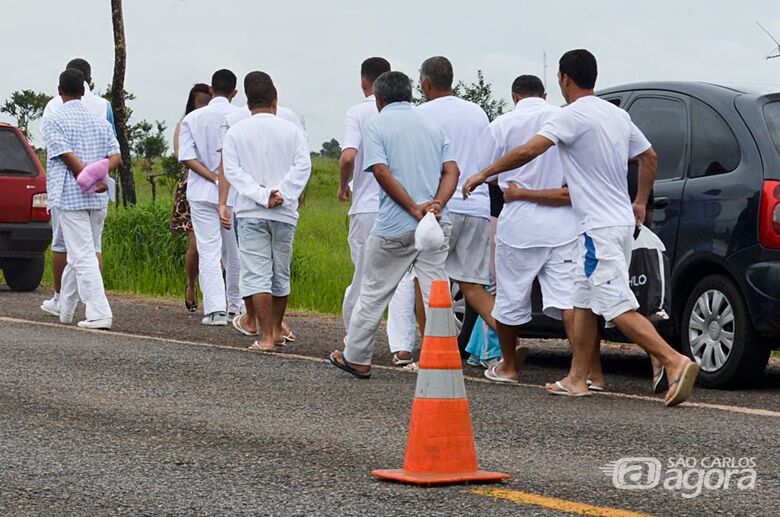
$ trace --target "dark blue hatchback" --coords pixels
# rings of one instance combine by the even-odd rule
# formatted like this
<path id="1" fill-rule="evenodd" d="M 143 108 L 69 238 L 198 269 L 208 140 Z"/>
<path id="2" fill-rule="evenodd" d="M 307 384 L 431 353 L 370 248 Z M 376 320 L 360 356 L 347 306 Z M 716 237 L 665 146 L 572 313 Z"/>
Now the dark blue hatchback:
<path id="1" fill-rule="evenodd" d="M 766 366 L 771 349 L 780 347 L 780 86 L 771 93 L 748 88 L 689 82 L 655 82 L 620 86 L 600 91 L 597 95 L 627 110 L 634 122 L 650 140 L 658 156 L 658 171 L 649 225 L 664 242 L 671 263 L 672 281 L 672 320 L 662 325 L 663 334 L 701 365 L 700 385 L 711 387 L 729 387 L 743 385 L 758 377 Z M 540 316 L 522 330 L 523 336 L 547 336 L 561 327 Z"/>

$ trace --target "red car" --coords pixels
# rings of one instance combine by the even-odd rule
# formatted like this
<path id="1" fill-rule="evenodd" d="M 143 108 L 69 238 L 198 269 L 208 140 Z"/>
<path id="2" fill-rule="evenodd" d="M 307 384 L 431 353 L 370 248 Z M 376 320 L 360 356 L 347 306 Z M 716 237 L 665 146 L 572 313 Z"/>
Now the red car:
<path id="1" fill-rule="evenodd" d="M 0 267 L 3 271 L 6 283 L 13 291 L 31 291 L 39 286 L 44 271 L 44 254 L 51 241 L 52 232 L 50 224 L 50 216 L 47 210 L 46 175 L 34 151 L 19 129 L 13 126 L 0 123 Z"/>

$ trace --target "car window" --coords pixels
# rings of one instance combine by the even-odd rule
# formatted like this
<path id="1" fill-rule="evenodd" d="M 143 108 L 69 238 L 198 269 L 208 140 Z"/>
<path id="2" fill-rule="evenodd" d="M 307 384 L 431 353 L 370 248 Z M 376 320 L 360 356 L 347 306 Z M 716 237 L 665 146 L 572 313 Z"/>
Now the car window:
<path id="1" fill-rule="evenodd" d="M 680 100 L 668 98 L 652 97 L 641 97 L 632 103 L 628 111 L 634 124 L 641 130 L 651 143 L 658 157 L 658 163 L 657 180 L 673 179 L 682 178 L 684 171 L 685 150 L 687 139 L 687 120 L 685 104 Z"/>
<path id="2" fill-rule="evenodd" d="M 14 131 L 6 130 L 0 130 L 0 175 L 37 175 L 37 170 L 22 141 Z"/>
<path id="3" fill-rule="evenodd" d="M 734 134 L 726 122 L 715 110 L 698 100 L 692 98 L 691 103 L 692 118 L 691 123 L 692 138 L 691 159 L 689 177 L 698 177 L 716 175 L 730 172 L 737 168 L 741 159 L 741 155 L 738 142 Z"/>
<path id="4" fill-rule="evenodd" d="M 764 110 L 764 114 L 771 137 L 779 153 L 780 153 L 780 102 L 772 102 L 765 105 Z"/>

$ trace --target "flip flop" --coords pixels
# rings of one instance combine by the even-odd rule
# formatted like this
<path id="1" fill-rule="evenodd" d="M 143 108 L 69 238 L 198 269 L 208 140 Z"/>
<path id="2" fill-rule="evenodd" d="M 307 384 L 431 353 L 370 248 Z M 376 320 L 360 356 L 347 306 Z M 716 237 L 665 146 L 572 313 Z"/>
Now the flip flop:
<path id="1" fill-rule="evenodd" d="M 669 388 L 668 383 L 663 381 L 667 380 L 665 374 L 665 368 L 662 366 L 658 371 L 654 371 L 653 382 L 653 393 L 658 394 L 664 391 Z"/>
<path id="2" fill-rule="evenodd" d="M 699 366 L 694 362 L 689 362 L 686 366 L 681 376 L 674 381 L 670 382 L 670 389 L 672 389 L 676 384 L 677 388 L 672 397 L 665 401 L 665 407 L 674 407 L 689 399 L 700 370 Z"/>
<path id="3" fill-rule="evenodd" d="M 403 369 L 415 372 L 419 371 L 419 363 L 415 362 L 410 363 L 410 364 L 403 366 Z"/>
<path id="4" fill-rule="evenodd" d="M 529 348 L 524 346 L 517 346 L 514 353 L 516 370 L 519 376 L 521 367 L 525 362 L 527 358 L 529 352 Z"/>
<path id="5" fill-rule="evenodd" d="M 260 341 L 254 341 L 247 349 L 251 351 L 266 352 L 274 352 L 278 351 L 278 347 L 275 345 L 272 347 L 261 346 Z"/>
<path id="6" fill-rule="evenodd" d="M 335 352 L 333 352 L 329 355 L 329 359 L 332 364 L 343 371 L 350 374 L 359 379 L 368 379 L 372 376 L 370 372 L 361 372 L 351 367 L 342 356 L 343 363 L 338 361 L 335 356 Z"/>
<path id="7" fill-rule="evenodd" d="M 595 392 L 603 392 L 607 391 L 607 386 L 595 385 L 589 378 L 586 382 L 587 385 L 589 390 Z"/>
<path id="8" fill-rule="evenodd" d="M 283 337 L 284 340 L 288 342 L 292 343 L 296 342 L 297 338 L 293 332 L 291 330 L 288 335 L 284 336 Z"/>
<path id="9" fill-rule="evenodd" d="M 555 388 L 546 387 L 547 391 L 552 395 L 572 397 L 588 397 L 592 395 L 590 391 L 576 393 L 568 386 L 564 384 L 560 381 L 556 381 L 554 384 Z"/>
<path id="10" fill-rule="evenodd" d="M 241 319 L 243 315 L 240 314 L 235 316 L 232 320 L 232 324 L 235 329 L 242 334 L 246 336 L 258 336 L 259 332 L 252 333 L 245 329 L 241 324 Z"/>
<path id="11" fill-rule="evenodd" d="M 499 363 L 496 364 L 485 370 L 484 375 L 487 379 L 497 383 L 506 383 L 517 384 L 518 380 L 506 378 L 501 376 L 497 374 L 495 370 Z"/>
<path id="12" fill-rule="evenodd" d="M 411 357 L 407 359 L 404 359 L 399 357 L 397 352 L 393 353 L 391 361 L 393 365 L 398 366 L 403 366 L 408 365 L 414 362 L 413 358 Z"/>

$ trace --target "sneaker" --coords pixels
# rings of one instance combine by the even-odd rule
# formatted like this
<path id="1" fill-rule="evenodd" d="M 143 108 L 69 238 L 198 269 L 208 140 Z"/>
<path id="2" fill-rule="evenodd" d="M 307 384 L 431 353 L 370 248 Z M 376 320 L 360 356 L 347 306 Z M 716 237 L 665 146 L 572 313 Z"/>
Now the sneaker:
<path id="1" fill-rule="evenodd" d="M 59 315 L 60 322 L 64 324 L 72 324 L 74 315 L 72 313 L 68 313 L 60 312 Z"/>
<path id="2" fill-rule="evenodd" d="M 468 366 L 473 366 L 477 367 L 481 366 L 481 360 L 476 356 L 472 354 L 473 355 L 470 355 L 466 362 Z"/>
<path id="3" fill-rule="evenodd" d="M 91 320 L 86 320 L 78 322 L 78 327 L 88 329 L 93 329 L 110 330 L 112 326 L 112 318 L 101 318 L 103 319 Z"/>
<path id="4" fill-rule="evenodd" d="M 224 311 L 218 311 L 209 314 L 202 319 L 202 324 L 208 326 L 227 326 L 228 322 L 226 314 Z"/>
<path id="5" fill-rule="evenodd" d="M 59 305 L 57 297 L 53 297 L 53 298 L 46 300 L 42 303 L 40 307 L 43 311 L 52 316 L 59 317 L 60 315 Z"/>

